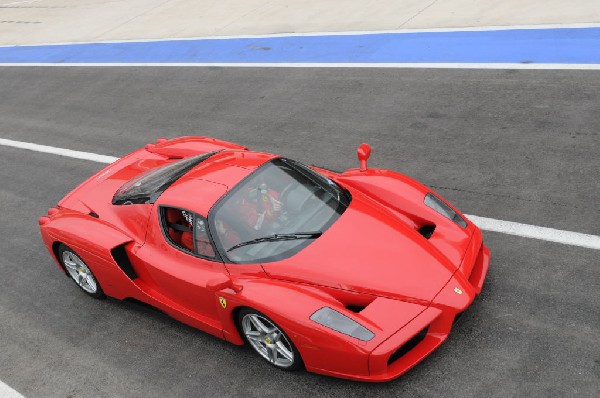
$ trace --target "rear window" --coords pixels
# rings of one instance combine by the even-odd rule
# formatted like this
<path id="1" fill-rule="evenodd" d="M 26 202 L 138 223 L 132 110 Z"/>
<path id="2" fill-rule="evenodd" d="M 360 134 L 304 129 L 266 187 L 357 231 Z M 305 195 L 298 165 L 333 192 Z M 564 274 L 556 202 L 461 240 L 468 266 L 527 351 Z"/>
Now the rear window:
<path id="1" fill-rule="evenodd" d="M 133 204 L 154 203 L 163 192 L 173 183 L 197 165 L 208 158 L 216 152 L 211 152 L 180 160 L 169 164 L 143 173 L 126 182 L 114 195 L 112 201 L 112 205 L 126 205 Z"/>

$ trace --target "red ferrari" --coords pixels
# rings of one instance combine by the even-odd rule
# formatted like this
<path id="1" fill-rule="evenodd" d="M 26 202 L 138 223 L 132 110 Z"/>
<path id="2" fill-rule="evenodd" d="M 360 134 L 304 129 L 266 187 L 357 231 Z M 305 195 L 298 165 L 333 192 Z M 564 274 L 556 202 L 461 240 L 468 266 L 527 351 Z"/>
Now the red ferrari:
<path id="1" fill-rule="evenodd" d="M 491 258 L 479 229 L 445 200 L 425 186 L 394 171 L 366 167 L 371 148 L 364 143 L 357 150 L 361 167 L 338 173 L 271 154 L 251 151 L 239 145 L 207 137 L 183 137 L 175 139 L 161 139 L 116 161 L 84 182 L 39 219 L 42 239 L 63 272 L 91 297 L 131 298 L 150 304 L 180 321 L 238 345 L 246 343 L 261 357 L 279 369 L 291 370 L 303 367 L 312 372 L 362 381 L 386 381 L 398 377 L 428 355 L 446 339 L 457 317 L 470 305 L 481 290 Z"/>

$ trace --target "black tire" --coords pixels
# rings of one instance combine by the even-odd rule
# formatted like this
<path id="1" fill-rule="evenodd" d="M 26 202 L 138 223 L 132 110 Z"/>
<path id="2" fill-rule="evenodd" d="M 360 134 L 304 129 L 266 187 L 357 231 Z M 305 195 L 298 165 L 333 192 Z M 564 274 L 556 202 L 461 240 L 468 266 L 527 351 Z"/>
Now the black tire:
<path id="1" fill-rule="evenodd" d="M 241 335 L 250 348 L 268 363 L 278 369 L 288 371 L 293 371 L 304 368 L 304 365 L 301 356 L 294 344 L 285 331 L 267 316 L 261 312 L 250 308 L 244 308 L 239 311 L 238 315 L 237 324 Z M 274 344 L 268 344 L 269 340 L 264 338 L 259 342 L 255 340 L 254 343 L 249 340 L 244 329 L 244 320 L 246 317 L 251 315 L 256 316 L 260 319 L 264 319 L 265 320 L 264 324 L 269 323 L 281 333 L 281 335 Z M 267 346 L 277 345 L 279 342 L 290 352 L 293 354 L 292 363 L 284 366 L 275 362 L 271 359 L 269 359 L 256 347 L 255 343 L 259 343 L 269 352 Z M 278 350 L 277 350 L 281 360 L 289 360 L 289 358 L 283 357 Z"/>
<path id="2" fill-rule="evenodd" d="M 84 293 L 96 299 L 104 299 L 106 296 L 101 287 L 99 282 L 90 269 L 76 252 L 66 245 L 61 243 L 58 249 L 58 259 L 66 274 Z M 79 268 L 85 272 L 77 275 L 85 275 L 85 277 L 81 277 L 79 281 L 75 275 L 74 266 Z M 81 282 L 84 278 L 86 281 Z M 91 281 L 95 284 L 94 286 Z"/>

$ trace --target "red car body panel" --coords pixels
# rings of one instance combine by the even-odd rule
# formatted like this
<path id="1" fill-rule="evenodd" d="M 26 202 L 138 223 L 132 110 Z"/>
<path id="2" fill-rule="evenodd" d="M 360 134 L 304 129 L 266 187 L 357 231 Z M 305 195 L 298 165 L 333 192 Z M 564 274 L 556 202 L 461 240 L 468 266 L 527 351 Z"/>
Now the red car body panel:
<path id="1" fill-rule="evenodd" d="M 163 205 L 188 209 L 206 217 L 216 202 L 253 171 L 276 156 L 250 151 L 239 145 L 205 137 L 183 137 L 171 140 L 162 139 L 118 160 L 85 181 L 40 219 L 41 236 L 56 261 L 58 243 L 65 243 L 77 252 L 90 268 L 107 295 L 119 299 L 132 298 L 155 306 L 178 320 L 235 344 L 243 343 L 236 324 L 236 311 L 245 306 L 263 312 L 285 330 L 301 354 L 307 370 L 332 376 L 365 381 L 385 381 L 398 377 L 424 358 L 447 338 L 457 315 L 463 312 L 481 291 L 490 261 L 489 251 L 483 243 L 480 230 L 469 221 L 465 229 L 422 203 L 430 189 L 404 175 L 387 170 L 366 168 L 349 170 L 343 173 L 312 168 L 350 191 L 353 200 L 342 216 L 316 240 L 290 258 L 262 264 L 235 264 L 208 260 L 179 250 L 167 241 L 159 221 L 159 208 Z M 135 176 L 178 159 L 219 150 L 175 182 L 154 203 L 120 206 L 111 204 L 112 197 L 121 186 Z M 310 316 L 322 307 L 330 307 L 354 320 L 374 333 L 375 337 L 368 341 L 361 341 L 311 321 Z M 135 274 L 133 278 L 113 256 L 116 248 L 124 248 Z M 427 240 L 417 230 L 425 225 L 436 225 L 433 235 Z M 410 348 L 400 356 L 396 351 Z"/>

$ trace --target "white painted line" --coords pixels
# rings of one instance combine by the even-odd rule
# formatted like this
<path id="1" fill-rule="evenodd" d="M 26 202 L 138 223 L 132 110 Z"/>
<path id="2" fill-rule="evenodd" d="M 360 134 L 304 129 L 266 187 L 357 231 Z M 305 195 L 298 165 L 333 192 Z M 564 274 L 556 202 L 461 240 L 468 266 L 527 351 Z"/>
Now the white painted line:
<path id="1" fill-rule="evenodd" d="M 278 68 L 405 68 L 412 69 L 416 68 L 433 69 L 506 69 L 533 70 L 600 70 L 600 64 L 540 64 L 533 63 L 529 64 L 513 63 L 0 63 L 0 67 L 111 67 L 220 67 L 257 68 L 261 67 Z"/>
<path id="2" fill-rule="evenodd" d="M 24 398 L 24 396 L 19 393 L 15 390 L 1 381 L 0 382 L 0 398 Z"/>
<path id="3" fill-rule="evenodd" d="M 116 157 L 101 155 L 88 152 L 77 151 L 49 146 L 43 145 L 0 138 L 0 145 L 46 153 L 73 158 L 87 160 L 102 163 L 111 163 L 119 159 Z"/>
<path id="4" fill-rule="evenodd" d="M 600 236 L 591 235 L 568 231 L 506 221 L 472 215 L 464 215 L 483 230 L 490 231 L 565 244 L 600 250 Z M 115 157 L 102 155 L 86 152 L 75 151 L 67 149 L 5 139 L 0 138 L 0 145 L 59 155 L 62 156 L 88 160 L 103 163 L 111 163 L 119 159 Z"/>
<path id="5" fill-rule="evenodd" d="M 481 229 L 485 230 L 523 237 L 536 239 L 599 250 L 600 250 L 600 236 L 586 234 L 532 225 L 518 223 L 471 215 L 464 215 L 468 218 Z"/>
<path id="6" fill-rule="evenodd" d="M 103 43 L 108 44 L 113 43 L 136 43 L 174 41 L 200 40 L 213 39 L 217 40 L 222 39 L 240 39 L 294 37 L 331 36 L 362 35 L 409 33 L 433 33 L 456 32 L 485 31 L 522 30 L 547 29 L 563 29 L 586 28 L 595 28 L 600 27 L 600 23 L 576 23 L 572 24 L 549 24 L 527 25 L 508 25 L 486 26 L 478 26 L 447 28 L 428 28 L 410 29 L 371 31 L 315 32 L 296 33 L 292 32 L 268 34 L 246 35 L 210 36 L 186 37 L 176 38 L 137 39 L 97 41 L 91 42 L 67 42 L 26 44 L 14 45 L 0 45 L 1 47 L 51 46 L 56 45 L 89 44 Z"/>

